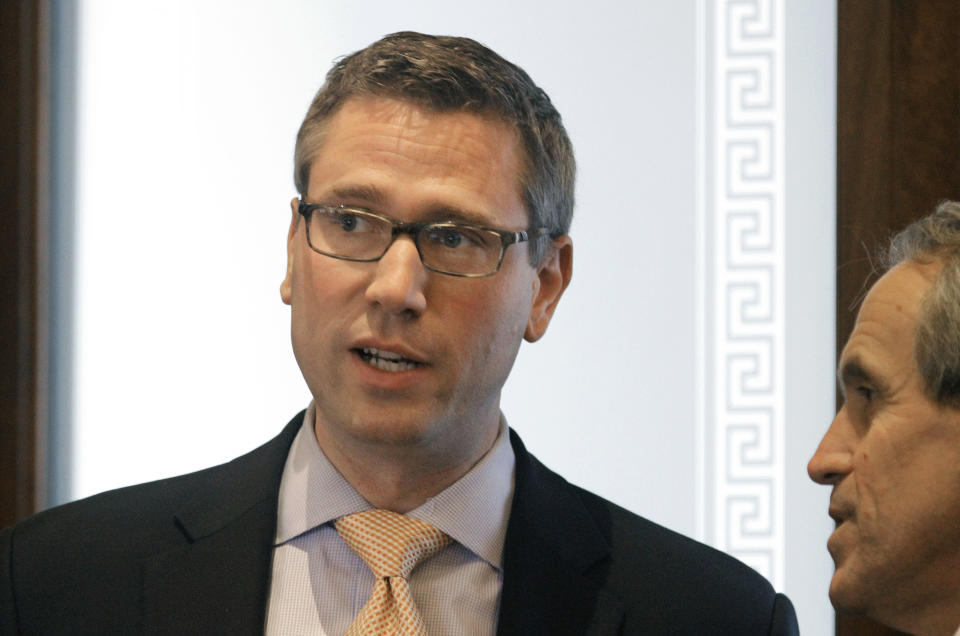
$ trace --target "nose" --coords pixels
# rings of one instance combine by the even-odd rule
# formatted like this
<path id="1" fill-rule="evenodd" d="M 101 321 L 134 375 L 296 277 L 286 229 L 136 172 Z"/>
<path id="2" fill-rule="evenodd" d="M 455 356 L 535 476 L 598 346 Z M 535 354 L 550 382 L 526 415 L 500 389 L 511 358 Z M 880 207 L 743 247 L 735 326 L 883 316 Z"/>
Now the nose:
<path id="1" fill-rule="evenodd" d="M 368 286 L 365 293 L 366 300 L 372 305 L 377 306 L 388 314 L 404 314 L 412 316 L 420 315 L 426 308 L 425 286 L 427 281 L 428 272 L 422 263 L 414 241 L 409 236 L 400 236 L 393 243 L 381 259 L 377 262 L 374 277 Z"/>
<path id="2" fill-rule="evenodd" d="M 807 470 L 811 479 L 817 483 L 824 485 L 833 485 L 842 480 L 852 469 L 852 452 L 853 432 L 846 405 L 837 414 L 808 463 Z"/>

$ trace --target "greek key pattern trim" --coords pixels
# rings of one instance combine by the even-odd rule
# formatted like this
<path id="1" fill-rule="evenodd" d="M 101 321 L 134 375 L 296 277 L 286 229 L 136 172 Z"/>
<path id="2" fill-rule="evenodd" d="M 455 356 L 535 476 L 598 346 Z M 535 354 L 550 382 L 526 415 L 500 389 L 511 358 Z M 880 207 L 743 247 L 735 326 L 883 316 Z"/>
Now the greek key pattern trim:
<path id="1" fill-rule="evenodd" d="M 711 257 L 702 260 L 710 306 L 702 323 L 708 356 L 704 412 L 706 469 L 701 473 L 710 483 L 703 484 L 704 524 L 712 544 L 749 564 L 781 588 L 784 580 L 784 336 L 784 41 L 783 0 L 707 0 L 705 32 L 710 45 L 704 47 L 703 132 L 706 152 L 703 175 L 708 184 L 704 200 L 707 230 L 702 244 Z"/>

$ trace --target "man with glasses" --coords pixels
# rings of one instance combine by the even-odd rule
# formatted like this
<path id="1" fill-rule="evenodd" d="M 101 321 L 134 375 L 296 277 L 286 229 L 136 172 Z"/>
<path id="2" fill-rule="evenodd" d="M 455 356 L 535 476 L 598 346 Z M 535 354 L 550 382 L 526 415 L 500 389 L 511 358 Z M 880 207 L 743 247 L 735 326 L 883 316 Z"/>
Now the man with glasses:
<path id="1" fill-rule="evenodd" d="M 281 298 L 290 306 L 294 353 L 314 400 L 274 441 L 229 464 L 193 475 L 103 495 L 42 516 L 4 536 L 13 576 L 4 582 L 21 625 L 48 631 L 118 631 L 131 622 L 159 632 L 526 634 L 795 634 L 796 621 L 791 604 L 754 571 L 725 555 L 657 526 L 564 481 L 530 455 L 499 411 L 500 394 L 523 339 L 534 342 L 543 335 L 571 277 L 574 164 L 571 146 L 556 109 L 525 72 L 471 39 L 397 33 L 337 62 L 310 107 L 296 139 L 295 180 Z M 66 560 L 43 562 L 44 551 L 65 543 Z M 93 534 L 118 535 L 114 547 L 100 547 Z M 87 605 L 112 601 L 94 618 Z M 66 570 L 68 585 L 51 584 Z"/>

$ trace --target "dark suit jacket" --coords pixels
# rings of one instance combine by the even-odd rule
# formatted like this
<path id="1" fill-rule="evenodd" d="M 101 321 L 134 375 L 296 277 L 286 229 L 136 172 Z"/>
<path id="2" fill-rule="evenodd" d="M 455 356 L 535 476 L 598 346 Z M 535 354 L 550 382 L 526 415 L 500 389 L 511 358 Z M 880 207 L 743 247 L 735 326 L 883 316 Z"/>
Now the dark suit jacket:
<path id="1" fill-rule="evenodd" d="M 262 634 L 269 586 L 279 484 L 288 449 L 302 422 L 302 412 L 271 442 L 231 462 L 196 473 L 113 491 L 46 511 L 0 533 L 0 634 Z M 796 634 L 796 617 L 788 599 L 775 593 L 767 581 L 739 561 L 641 518 L 572 485 L 540 464 L 511 432 L 517 460 L 515 493 L 505 546 L 504 577 L 498 634 Z"/>

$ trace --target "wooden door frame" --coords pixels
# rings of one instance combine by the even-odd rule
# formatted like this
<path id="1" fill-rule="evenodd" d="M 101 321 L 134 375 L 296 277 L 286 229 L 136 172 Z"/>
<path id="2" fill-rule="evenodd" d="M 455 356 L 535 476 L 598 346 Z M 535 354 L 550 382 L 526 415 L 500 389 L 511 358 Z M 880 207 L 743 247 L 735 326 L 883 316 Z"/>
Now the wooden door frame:
<path id="1" fill-rule="evenodd" d="M 48 190 L 43 186 L 48 176 L 48 105 L 45 83 L 49 61 L 49 5 L 45 1 L 0 2 L 0 86 L 4 86 L 4 99 L 0 100 L 0 300 L 0 401 L 0 528 L 29 515 L 44 505 L 45 485 L 46 380 L 47 310 L 45 299 L 47 230 Z"/>

